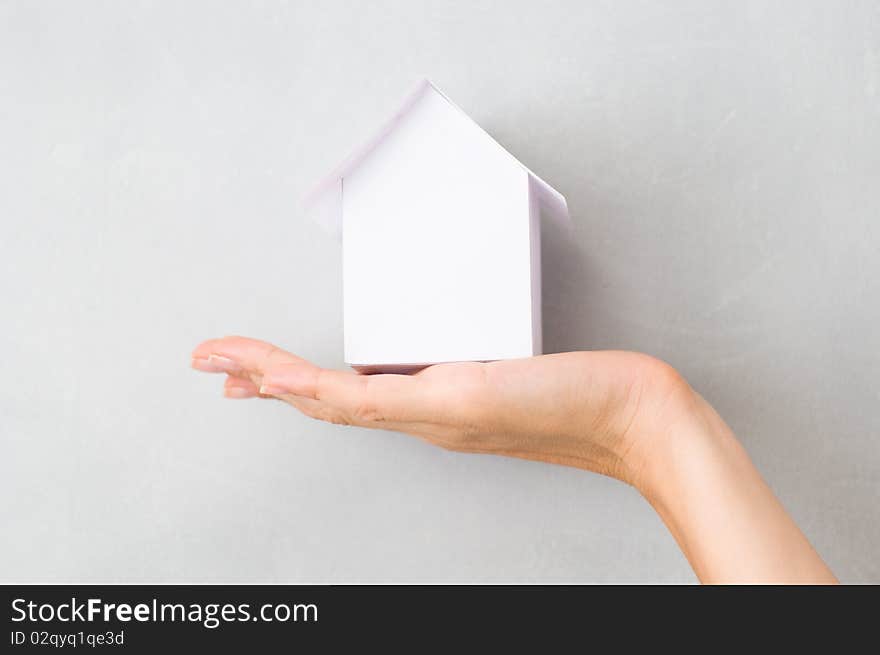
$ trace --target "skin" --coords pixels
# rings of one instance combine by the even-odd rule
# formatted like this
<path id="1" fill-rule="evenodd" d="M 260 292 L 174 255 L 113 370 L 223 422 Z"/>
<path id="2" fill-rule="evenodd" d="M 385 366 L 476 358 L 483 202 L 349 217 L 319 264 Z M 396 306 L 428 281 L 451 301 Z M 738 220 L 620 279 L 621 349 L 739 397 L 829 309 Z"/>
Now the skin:
<path id="1" fill-rule="evenodd" d="M 450 450 L 503 455 L 571 466 L 614 477 L 636 488 L 654 507 L 678 543 L 699 578 L 703 583 L 836 583 L 836 579 L 762 479 L 734 434 L 709 404 L 668 364 L 641 353 L 606 351 L 565 353 L 487 363 L 470 362 L 433 365 L 412 375 L 368 374 L 324 369 L 268 343 L 243 337 L 227 337 L 203 342 L 192 353 L 192 365 L 196 370 L 226 375 L 224 391 L 227 398 L 274 398 L 284 401 L 310 417 L 338 424 L 403 432 Z"/>

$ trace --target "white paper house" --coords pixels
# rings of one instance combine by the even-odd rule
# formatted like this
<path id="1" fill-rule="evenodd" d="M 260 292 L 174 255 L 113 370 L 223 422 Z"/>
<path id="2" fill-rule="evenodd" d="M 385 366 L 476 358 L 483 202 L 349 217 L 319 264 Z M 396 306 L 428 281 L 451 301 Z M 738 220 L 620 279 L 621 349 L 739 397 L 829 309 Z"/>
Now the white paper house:
<path id="1" fill-rule="evenodd" d="M 486 361 L 533 356 L 542 352 L 541 305 L 540 218 L 569 222 L 565 198 L 524 166 L 426 79 L 411 93 L 387 123 L 322 182 L 305 202 L 314 217 L 342 237 L 345 362 L 364 371 L 407 371 L 427 364 L 458 361 Z"/>

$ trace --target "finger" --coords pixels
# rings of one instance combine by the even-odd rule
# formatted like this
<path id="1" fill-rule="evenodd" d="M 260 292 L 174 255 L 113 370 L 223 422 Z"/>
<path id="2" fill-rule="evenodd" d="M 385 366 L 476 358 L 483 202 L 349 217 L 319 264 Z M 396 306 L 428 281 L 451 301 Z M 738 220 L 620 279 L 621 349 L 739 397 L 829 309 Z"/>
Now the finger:
<path id="1" fill-rule="evenodd" d="M 259 387 L 248 379 L 241 378 L 232 376 L 228 376 L 225 381 L 224 386 L 224 396 L 231 399 L 244 399 L 260 397 Z"/>
<path id="2" fill-rule="evenodd" d="M 192 354 L 194 365 L 199 370 L 214 372 L 218 369 L 223 372 L 241 375 L 243 371 L 261 373 L 267 367 L 273 364 L 287 362 L 303 362 L 306 361 L 269 343 L 244 337 L 233 336 L 205 341 L 197 347 Z"/>
<path id="3" fill-rule="evenodd" d="M 428 385 L 423 384 L 422 380 L 411 376 L 390 374 L 366 376 L 352 372 L 322 369 L 306 361 L 279 363 L 264 370 L 261 393 L 284 397 L 289 396 L 320 402 L 327 420 L 358 425 L 397 424 L 428 421 L 438 413 L 436 398 Z"/>
<path id="4" fill-rule="evenodd" d="M 206 357 L 193 357 L 191 363 L 192 368 L 203 372 L 212 373 L 226 373 L 233 374 L 238 369 L 231 360 L 227 362 L 213 356 Z"/>

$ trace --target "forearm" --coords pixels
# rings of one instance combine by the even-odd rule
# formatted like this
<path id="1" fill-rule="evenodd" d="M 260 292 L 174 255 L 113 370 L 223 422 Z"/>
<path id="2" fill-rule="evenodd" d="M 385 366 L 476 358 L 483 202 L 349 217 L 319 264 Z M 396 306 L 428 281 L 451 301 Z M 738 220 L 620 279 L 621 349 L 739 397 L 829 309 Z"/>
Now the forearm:
<path id="1" fill-rule="evenodd" d="M 267 343 L 238 336 L 202 342 L 192 353 L 193 368 L 227 375 L 225 390 L 229 398 L 279 397 L 311 417 L 343 424 L 402 431 L 453 450 L 515 456 L 574 466 L 616 477 L 635 486 L 652 503 L 680 545 L 701 581 L 707 582 L 835 582 L 834 577 L 766 485 L 728 427 L 673 368 L 660 360 L 638 353 L 604 351 L 565 353 L 485 364 L 466 362 L 431 366 L 415 375 L 364 375 L 323 369 Z"/>
<path id="2" fill-rule="evenodd" d="M 700 580 L 705 583 L 835 583 L 835 578 L 764 481 L 727 425 L 705 401 L 698 397 L 692 414 L 659 437 L 637 486 L 661 517 L 682 549 Z"/>

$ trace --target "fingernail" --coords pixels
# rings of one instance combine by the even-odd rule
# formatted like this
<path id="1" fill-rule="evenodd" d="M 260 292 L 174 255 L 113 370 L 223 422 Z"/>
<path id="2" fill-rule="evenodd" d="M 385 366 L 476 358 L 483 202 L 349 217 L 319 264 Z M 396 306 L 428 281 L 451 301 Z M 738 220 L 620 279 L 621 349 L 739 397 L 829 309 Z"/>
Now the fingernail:
<path id="1" fill-rule="evenodd" d="M 236 399 L 241 399 L 252 398 L 255 394 L 251 390 L 241 387 L 228 387 L 224 389 L 224 394 L 227 398 Z"/>
<path id="2" fill-rule="evenodd" d="M 216 373 L 224 372 L 224 369 L 220 368 L 211 362 L 210 359 L 204 358 L 193 358 L 191 364 L 192 368 L 203 372 Z"/>
<path id="3" fill-rule="evenodd" d="M 275 396 L 286 395 L 290 393 L 287 389 L 278 386 L 272 385 L 262 385 L 259 390 L 261 394 Z"/>
<path id="4" fill-rule="evenodd" d="M 241 367 L 238 363 L 227 357 L 211 354 L 208 359 L 208 363 L 216 367 L 220 370 L 226 372 L 237 372 L 241 370 Z"/>

